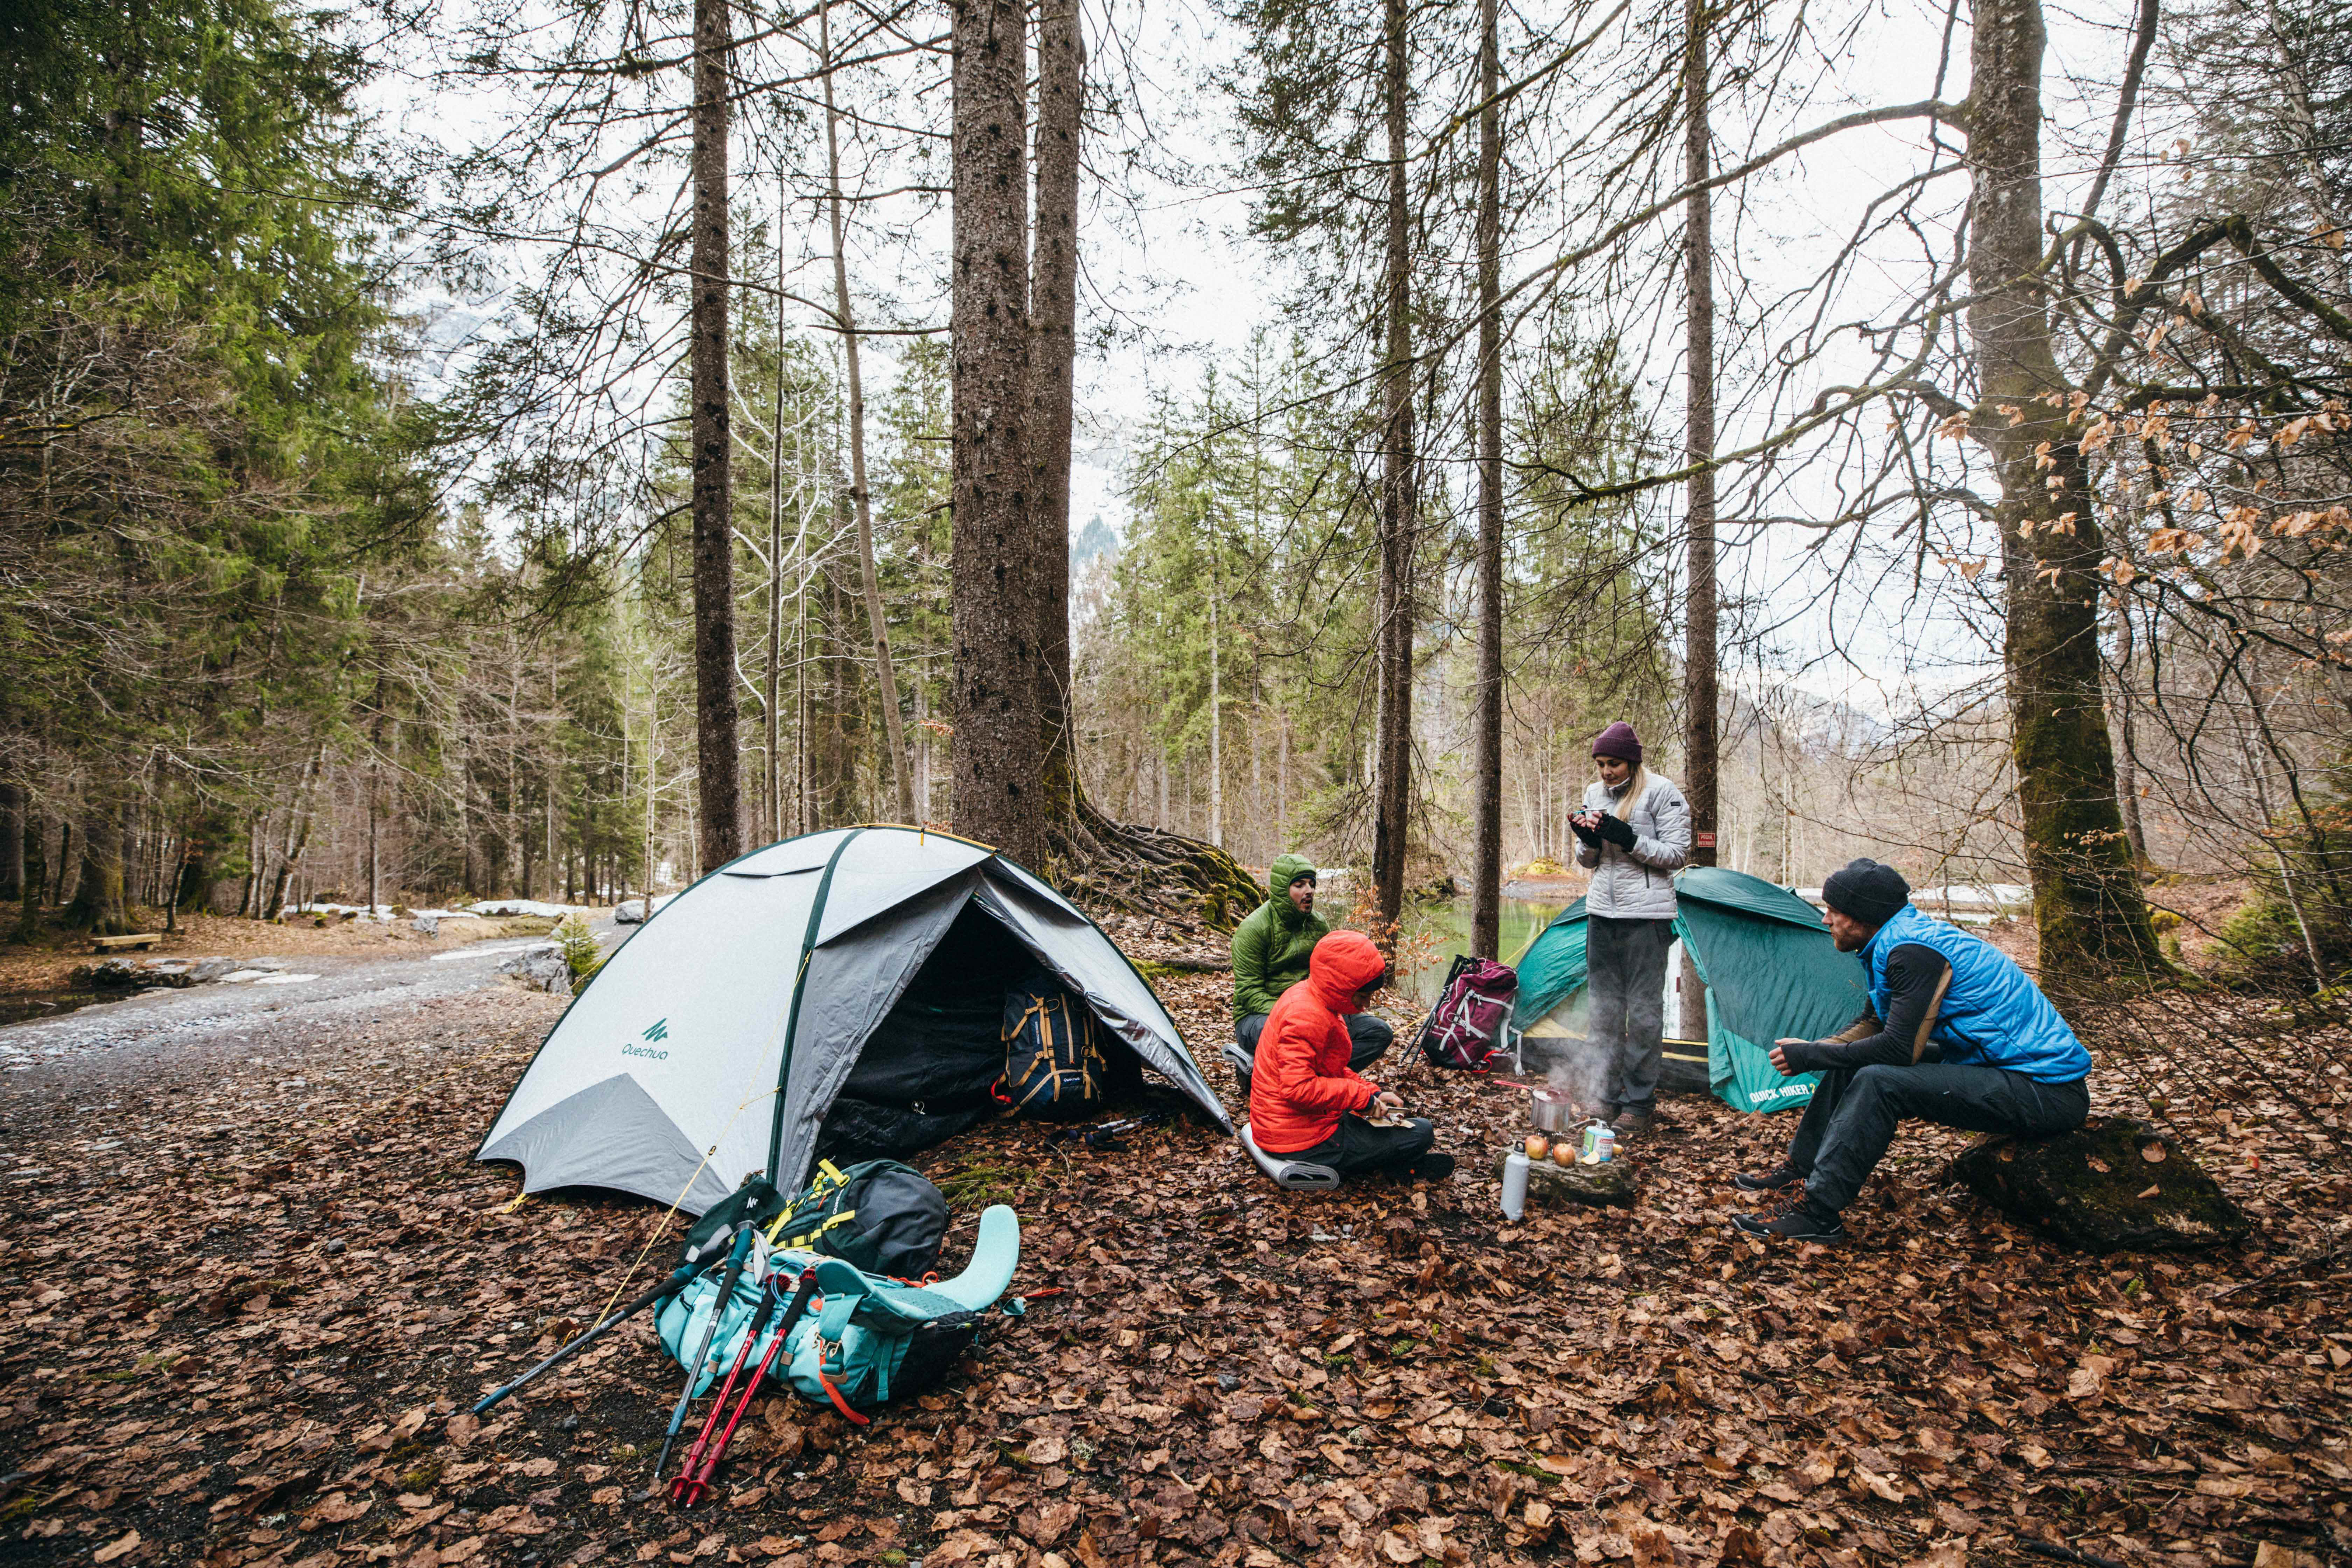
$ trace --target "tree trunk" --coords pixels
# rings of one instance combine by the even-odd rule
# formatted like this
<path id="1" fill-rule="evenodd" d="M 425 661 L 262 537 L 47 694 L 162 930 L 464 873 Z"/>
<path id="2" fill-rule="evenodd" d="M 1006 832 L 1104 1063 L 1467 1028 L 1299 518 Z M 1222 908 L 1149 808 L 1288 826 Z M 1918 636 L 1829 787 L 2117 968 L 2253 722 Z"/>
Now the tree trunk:
<path id="1" fill-rule="evenodd" d="M 380 802 L 380 763 L 372 758 L 368 790 L 367 857 L 367 904 L 372 915 L 380 900 L 380 861 L 379 840 Z"/>
<path id="2" fill-rule="evenodd" d="M 1019 0 L 952 0 L 952 600 L 955 825 L 958 832 L 1035 864 L 1046 847 L 1046 823 L 1038 796 L 1044 739 L 1040 698 L 1048 679 L 1038 643 L 1042 620 L 1030 486 L 1034 479 L 1028 437 L 1028 258 L 1024 8 Z"/>
<path id="3" fill-rule="evenodd" d="M 43 893 L 47 879 L 46 825 L 40 813 L 34 807 L 32 793 L 27 789 L 21 794 L 22 814 L 17 849 L 22 858 L 16 941 L 30 943 L 38 933 Z"/>
<path id="4" fill-rule="evenodd" d="M 264 846 L 264 817 L 257 816 L 247 822 L 245 834 L 247 866 L 236 914 L 238 919 L 257 918 L 260 907 L 260 892 L 266 870 L 266 851 Z"/>
<path id="5" fill-rule="evenodd" d="M 26 830 L 28 819 L 26 792 L 14 781 L 0 781 L 0 899 L 21 900 L 26 887 Z"/>
<path id="6" fill-rule="evenodd" d="M 658 714 L 656 686 L 650 674 L 647 683 L 647 735 L 645 751 L 646 780 L 643 838 L 644 887 L 649 900 L 653 892 L 656 877 L 657 859 L 656 843 L 658 778 L 657 773 L 657 734 Z M 650 919 L 651 908 L 649 903 L 646 912 Z"/>
<path id="7" fill-rule="evenodd" d="M 1416 509 L 1412 351 L 1411 331 L 1407 12 L 1405 0 L 1386 0 L 1384 56 L 1387 181 L 1382 455 L 1380 578 L 1376 644 L 1378 672 L 1373 855 L 1378 919 L 1390 941 L 1403 902 L 1411 805 L 1411 718 L 1414 611 L 1412 578 Z"/>
<path id="8" fill-rule="evenodd" d="M 828 176 L 828 192 L 837 322 L 844 346 L 848 400 L 848 431 L 851 484 L 866 614 L 869 624 L 878 698 L 898 820 L 909 823 L 917 821 L 887 622 L 876 564 L 865 440 L 866 421 L 859 345 L 846 269 L 845 234 L 835 94 L 830 55 L 829 5 L 819 10 Z"/>
<path id="9" fill-rule="evenodd" d="M 793 790 L 793 831 L 796 836 L 811 831 L 809 768 L 811 705 L 809 699 L 810 670 L 808 627 L 813 592 L 809 584 L 804 584 L 797 598 L 795 638 L 795 704 Z"/>
<path id="10" fill-rule="evenodd" d="M 930 742 L 929 726 L 928 678 L 919 676 L 913 683 L 912 698 L 916 728 L 914 763 L 918 824 L 927 824 L 930 820 L 931 807 Z"/>
<path id="11" fill-rule="evenodd" d="M 996 844 L 1072 894 L 1133 908 L 1180 900 L 1213 927 L 1228 927 L 1264 895 L 1230 856 L 1199 841 L 1110 822 L 1084 799 L 1069 713 L 1068 499 L 1076 269 L 1076 228 L 1083 55 L 1080 17 L 1073 0 L 1045 0 L 1041 8 L 1034 277 L 1025 174 L 1023 8 L 1005 0 L 957 0 L 953 7 L 954 76 L 952 660 L 953 816 L 959 832 Z"/>
<path id="12" fill-rule="evenodd" d="M 733 605 L 730 363 L 729 119 L 730 26 L 728 0 L 695 0 L 692 283 L 690 311 L 693 585 L 701 862 L 713 869 L 741 853 L 739 713 L 734 686 L 736 650 Z"/>
<path id="13" fill-rule="evenodd" d="M 1286 711 L 1278 715 L 1276 844 L 1276 854 L 1286 847 L 1288 841 L 1287 830 L 1289 768 L 1290 758 L 1288 717 Z"/>
<path id="14" fill-rule="evenodd" d="M 1212 523 L 1210 530 L 1209 659 L 1210 667 L 1209 715 L 1210 756 L 1208 841 L 1222 849 L 1224 842 L 1223 774 L 1220 586 L 1217 563 L 1215 531 Z"/>
<path id="15" fill-rule="evenodd" d="M 526 881 L 530 861 L 527 843 L 520 826 L 520 732 L 519 708 L 520 661 L 519 651 L 510 650 L 508 669 L 509 683 L 509 734 L 504 838 L 500 868 L 508 875 L 510 896 L 520 898 L 530 896 Z M 510 868 L 505 857 L 511 855 Z"/>
<path id="16" fill-rule="evenodd" d="M 367 904 L 372 916 L 381 900 L 381 862 L 380 841 L 383 713 L 386 698 L 384 680 L 379 676 L 371 702 L 375 713 L 371 724 L 369 774 L 367 792 Z"/>
<path id="17" fill-rule="evenodd" d="M 134 930 L 126 895 L 121 809 L 112 801 L 100 795 L 83 815 L 80 848 L 81 871 L 76 893 L 63 918 L 66 924 L 98 936 L 125 934 Z"/>
<path id="18" fill-rule="evenodd" d="M 824 701 L 820 731 L 824 744 L 819 773 L 824 792 L 817 826 L 826 827 L 840 826 L 867 817 L 858 786 L 858 736 L 864 732 L 858 686 L 858 665 L 845 632 L 851 621 L 851 599 L 838 574 L 828 567 L 819 575 L 824 590 L 826 648 L 822 658 Z M 835 490 L 842 513 L 848 510 L 848 497 Z M 844 533 L 850 520 L 845 514 L 838 519 Z"/>
<path id="19" fill-rule="evenodd" d="M 1081 816 L 1083 790 L 1077 769 L 1070 700 L 1071 669 L 1068 624 L 1070 499 L 1077 262 L 1076 223 L 1085 51 L 1077 0 L 1039 0 L 1037 10 L 1037 112 L 1034 140 L 1035 212 L 1034 220 L 1028 352 L 1032 519 L 1034 531 L 1045 807 L 1052 826 L 1066 833 Z"/>
<path id="20" fill-rule="evenodd" d="M 1498 0 L 1480 0 L 1479 162 L 1475 242 L 1479 320 L 1476 412 L 1478 507 L 1477 578 L 1479 596 L 1474 754 L 1472 763 L 1474 860 L 1470 952 L 1499 960 L 1502 857 L 1503 595 L 1502 342 L 1500 310 L 1500 147 Z"/>
<path id="21" fill-rule="evenodd" d="M 286 904 L 288 889 L 308 844 L 312 822 L 314 799 L 323 761 L 323 745 L 313 751 L 295 795 L 289 804 L 287 835 L 268 897 L 260 917 L 272 921 L 279 918 Z"/>
<path id="22" fill-rule="evenodd" d="M 20 898 L 37 908 L 41 904 L 47 879 L 47 826 L 44 814 L 35 807 L 32 791 L 24 791 L 19 850 L 23 861 L 20 878 Z"/>
<path id="23" fill-rule="evenodd" d="M 1685 789 L 1693 831 L 1688 864 L 1706 867 L 1717 864 L 1718 798 L 1717 592 L 1715 531 L 1717 505 L 1715 471 L 1701 466 L 1688 479 L 1685 680 Z M 1710 461 L 1716 439 L 1714 316 L 1710 193 L 1700 188 L 1711 169 L 1706 0 L 1686 0 L 1682 86 L 1685 101 L 1685 182 L 1693 191 L 1686 200 L 1684 244 L 1686 346 L 1685 457 L 1693 466 Z M 1696 959 L 1685 946 L 1677 975 L 1675 1032 L 1683 1038 L 1693 1035 L 1693 1010 L 1703 1008 L 1701 982 Z"/>
<path id="24" fill-rule="evenodd" d="M 2118 609 L 2119 641 L 2116 664 L 2116 719 L 2119 743 L 2116 753 L 2117 798 L 2129 850 L 2135 868 L 2145 868 L 2150 865 L 2138 795 L 2135 720 L 2136 634 L 2131 600 L 2121 599 Z"/>
<path id="25" fill-rule="evenodd" d="M 1247 729 L 1250 771 L 1249 802 L 1253 824 L 1248 841 L 1255 851 L 1262 852 L 1256 856 L 1269 862 L 1279 851 L 1277 847 L 1269 847 L 1259 826 L 1265 821 L 1265 793 L 1264 787 L 1262 755 L 1262 733 L 1265 713 L 1258 672 L 1254 659 Z"/>
<path id="26" fill-rule="evenodd" d="M 1687 480 L 1688 529 L 1685 677 L 1685 793 L 1690 810 L 1693 839 L 1688 863 L 1704 867 L 1717 864 L 1717 622 L 1715 472 L 1699 467 Z M 1716 439 L 1714 317 L 1710 194 L 1694 187 L 1686 202 L 1684 255 L 1686 291 L 1686 460 L 1695 465 L 1710 461 Z M 1686 0 L 1683 88 L 1685 107 L 1685 183 L 1696 188 L 1708 177 L 1711 163 L 1705 0 Z M 1685 957 L 1685 987 L 1696 983 L 1696 969 Z"/>
<path id="27" fill-rule="evenodd" d="M 1972 180 L 1969 320 L 1980 395 L 1970 428 L 1990 452 L 2003 492 L 1998 511 L 2008 597 L 2004 662 L 2024 839 L 2045 977 L 2154 973 L 2163 968 L 2119 817 L 2113 753 L 2105 724 L 2095 603 L 2103 543 L 2053 343 L 2039 278 L 2043 227 L 2039 162 L 2043 24 L 2039 0 L 1979 0 L 1973 28 L 1969 159 Z"/>
<path id="28" fill-rule="evenodd" d="M 169 866 L 169 880 L 160 887 L 158 900 L 163 907 L 165 913 L 163 929 L 166 933 L 174 933 L 180 929 L 178 922 L 180 883 L 190 856 L 191 843 L 189 835 L 184 832 L 179 836 L 177 851 L 171 858 Z"/>
<path id="29" fill-rule="evenodd" d="M 457 834 L 461 852 L 460 890 L 467 896 L 477 896 L 478 891 L 476 872 L 476 849 L 470 808 L 471 783 L 471 752 L 468 733 L 464 730 L 462 714 L 458 716 L 457 755 L 456 771 Z M 259 857 L 255 857 L 256 870 L 258 875 Z"/>
<path id="30" fill-rule="evenodd" d="M 782 798 L 782 766 L 780 751 L 782 738 L 780 705 L 782 640 L 783 531 L 783 490 L 784 363 L 781 303 L 777 314 L 777 350 L 770 451 L 771 467 L 770 531 L 766 679 L 763 696 L 765 744 L 764 791 L 767 837 L 779 841 L 787 836 L 785 814 Z M 780 196 L 777 216 L 777 283 L 780 298 L 786 280 L 782 232 L 788 202 Z M 830 75 L 827 71 L 827 92 L 830 96 Z"/>

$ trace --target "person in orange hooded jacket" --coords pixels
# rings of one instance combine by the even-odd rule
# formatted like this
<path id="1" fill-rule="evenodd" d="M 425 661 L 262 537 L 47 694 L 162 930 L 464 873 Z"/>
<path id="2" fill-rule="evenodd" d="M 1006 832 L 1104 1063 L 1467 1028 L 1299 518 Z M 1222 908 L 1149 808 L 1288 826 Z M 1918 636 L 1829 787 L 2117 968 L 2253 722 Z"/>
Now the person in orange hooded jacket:
<path id="1" fill-rule="evenodd" d="M 1402 1110 L 1402 1101 L 1352 1069 L 1349 1016 L 1364 1010 L 1386 979 L 1386 963 L 1370 938 L 1358 931 L 1339 929 L 1321 938 L 1309 955 L 1307 979 L 1286 988 L 1269 1014 L 1260 1036 L 1250 1095 L 1250 1121 L 1254 1141 L 1265 1152 L 1331 1167 L 1344 1173 L 1374 1170 L 1434 1178 L 1452 1173 L 1453 1157 L 1431 1152 L 1435 1130 L 1428 1119 L 1413 1118 L 1399 1128 L 1373 1127 L 1365 1115 L 1387 1116 Z"/>

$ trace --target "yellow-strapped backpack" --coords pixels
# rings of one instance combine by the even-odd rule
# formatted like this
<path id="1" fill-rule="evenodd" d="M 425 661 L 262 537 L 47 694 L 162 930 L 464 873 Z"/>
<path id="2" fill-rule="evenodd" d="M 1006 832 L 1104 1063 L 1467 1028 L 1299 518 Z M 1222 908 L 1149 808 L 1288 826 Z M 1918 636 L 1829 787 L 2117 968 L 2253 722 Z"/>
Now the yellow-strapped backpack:
<path id="1" fill-rule="evenodd" d="M 1005 994 L 1002 1028 L 1006 1058 L 1002 1094 L 1017 1115 L 1058 1121 L 1080 1121 L 1102 1110 L 1109 1092 L 1109 1063 L 1101 1048 L 1098 1022 L 1087 1005 L 1042 971 L 1036 971 Z"/>
<path id="2" fill-rule="evenodd" d="M 949 1205 L 938 1188 L 921 1173 L 898 1162 L 884 1160 L 853 1163 L 845 1170 L 821 1159 L 816 1175 L 800 1194 L 771 1213 L 753 1216 L 772 1247 L 810 1249 L 843 1258 L 868 1274 L 919 1279 L 935 1269 L 948 1224 Z"/>

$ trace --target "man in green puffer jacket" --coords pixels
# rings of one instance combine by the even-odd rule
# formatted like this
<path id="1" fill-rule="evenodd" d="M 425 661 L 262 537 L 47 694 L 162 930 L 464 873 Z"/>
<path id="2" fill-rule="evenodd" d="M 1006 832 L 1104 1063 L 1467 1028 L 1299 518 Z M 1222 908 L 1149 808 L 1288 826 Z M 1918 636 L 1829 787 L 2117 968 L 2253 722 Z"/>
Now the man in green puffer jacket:
<path id="1" fill-rule="evenodd" d="M 1235 928 L 1232 941 L 1236 1050 L 1227 1050 L 1246 1095 L 1256 1046 L 1266 1017 L 1284 991 L 1307 979 L 1309 957 L 1316 945 L 1332 929 L 1313 912 L 1318 872 L 1312 862 L 1293 854 L 1276 858 L 1269 871 L 1269 899 Z M 1346 1019 L 1353 1047 L 1349 1067 L 1359 1072 L 1383 1056 L 1394 1042 L 1393 1029 L 1382 1020 L 1370 1014 L 1354 1014 Z"/>

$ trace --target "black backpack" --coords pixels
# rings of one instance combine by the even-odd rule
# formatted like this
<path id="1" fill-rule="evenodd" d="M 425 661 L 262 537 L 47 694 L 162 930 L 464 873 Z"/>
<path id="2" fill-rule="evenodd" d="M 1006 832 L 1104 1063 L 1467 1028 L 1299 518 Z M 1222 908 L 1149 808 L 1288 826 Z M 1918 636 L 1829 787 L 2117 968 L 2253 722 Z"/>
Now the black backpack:
<path id="1" fill-rule="evenodd" d="M 724 1226 L 744 1219 L 767 1235 L 773 1246 L 807 1247 L 837 1258 L 869 1274 L 918 1280 L 935 1270 L 949 1222 L 949 1206 L 943 1194 L 926 1176 L 898 1161 L 876 1160 L 840 1168 L 821 1159 L 817 1174 L 803 1191 L 787 1203 L 763 1177 L 756 1177 L 705 1214 L 688 1232 L 687 1246 L 690 1250 Z"/>
<path id="2" fill-rule="evenodd" d="M 1081 1121 L 1101 1110 L 1109 1094 L 1109 1062 L 1100 1046 L 1098 1023 L 1088 1005 L 1040 971 L 1005 994 L 1002 1027 L 1005 1066 L 1001 1092 L 1016 1114 L 1054 1121 Z"/>

